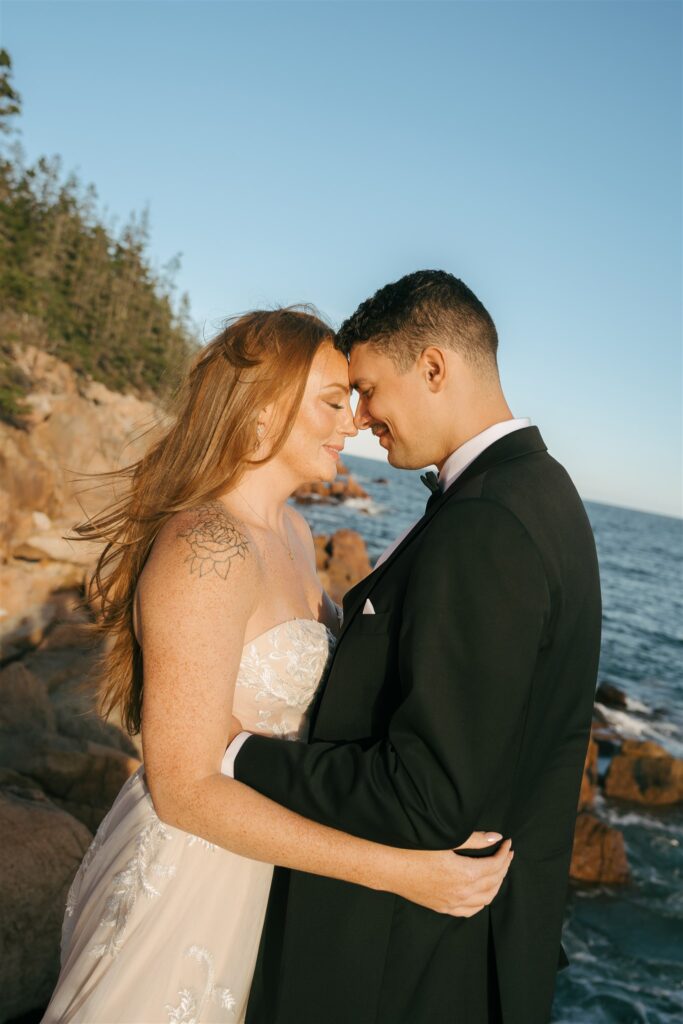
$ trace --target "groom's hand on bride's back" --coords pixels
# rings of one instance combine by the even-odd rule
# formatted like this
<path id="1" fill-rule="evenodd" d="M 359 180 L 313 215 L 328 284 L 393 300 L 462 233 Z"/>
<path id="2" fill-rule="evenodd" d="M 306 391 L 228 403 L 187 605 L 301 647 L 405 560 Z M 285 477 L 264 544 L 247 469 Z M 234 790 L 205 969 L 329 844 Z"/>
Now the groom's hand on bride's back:
<path id="1" fill-rule="evenodd" d="M 391 890 L 404 898 L 437 912 L 460 917 L 471 917 L 491 903 L 497 894 L 506 876 L 514 855 L 510 839 L 491 838 L 491 833 L 474 832 L 461 847 L 453 851 L 417 851 L 397 850 L 397 879 Z M 492 848 L 496 851 L 487 856 Z"/>

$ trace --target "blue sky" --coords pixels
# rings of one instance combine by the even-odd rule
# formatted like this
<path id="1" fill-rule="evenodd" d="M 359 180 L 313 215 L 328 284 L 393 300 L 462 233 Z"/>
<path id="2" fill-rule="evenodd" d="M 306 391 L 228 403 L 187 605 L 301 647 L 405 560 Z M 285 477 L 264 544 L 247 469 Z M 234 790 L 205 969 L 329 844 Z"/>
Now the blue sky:
<path id="1" fill-rule="evenodd" d="M 0 37 L 14 59 L 16 84 L 23 98 L 22 134 L 28 157 L 60 152 L 65 165 L 96 185 L 103 205 L 120 220 L 149 203 L 155 264 L 182 252 L 179 288 L 189 291 L 194 319 L 209 336 L 222 317 L 256 306 L 311 301 L 337 323 L 378 287 L 414 269 L 439 266 L 458 275 L 478 294 L 493 316 L 499 330 L 501 373 L 512 410 L 538 424 L 552 453 L 567 466 L 584 498 L 671 514 L 682 514 L 681 199 L 681 6 L 678 2 L 599 0 L 421 2 L 204 2 L 197 0 L 50 2 L 3 0 Z M 372 439 L 361 435 L 348 450 L 384 458 Z"/>

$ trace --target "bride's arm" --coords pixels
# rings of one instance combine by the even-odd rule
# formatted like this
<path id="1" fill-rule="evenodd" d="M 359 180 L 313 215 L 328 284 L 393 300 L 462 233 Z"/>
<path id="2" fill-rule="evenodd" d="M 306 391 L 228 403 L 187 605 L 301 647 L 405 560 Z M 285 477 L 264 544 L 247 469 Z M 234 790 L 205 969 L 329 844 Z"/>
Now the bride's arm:
<path id="1" fill-rule="evenodd" d="M 210 776 L 205 781 L 195 803 L 176 808 L 176 814 L 163 820 L 243 856 L 396 894 L 437 912 L 468 917 L 478 912 L 493 900 L 504 878 L 512 858 L 508 840 L 494 856 L 476 859 L 455 856 L 452 851 L 409 851 L 374 843 L 316 823 L 284 808 L 246 786 L 223 776 Z M 477 833 L 467 842 L 468 847 L 485 848 L 487 844 L 483 834 Z"/>
<path id="2" fill-rule="evenodd" d="M 243 526 L 226 515 L 217 537 L 215 515 L 209 540 L 199 511 L 168 525 L 155 544 L 140 591 L 142 640 L 144 653 L 143 742 L 146 777 L 158 815 L 164 821 L 243 856 L 392 892 L 439 911 L 468 917 L 493 899 L 510 864 L 508 843 L 495 856 L 476 860 L 454 856 L 450 851 L 423 852 L 401 850 L 363 840 L 309 820 L 277 804 L 248 787 L 221 774 L 221 762 L 230 734 L 233 693 L 248 623 L 257 603 L 262 582 L 258 558 Z"/>

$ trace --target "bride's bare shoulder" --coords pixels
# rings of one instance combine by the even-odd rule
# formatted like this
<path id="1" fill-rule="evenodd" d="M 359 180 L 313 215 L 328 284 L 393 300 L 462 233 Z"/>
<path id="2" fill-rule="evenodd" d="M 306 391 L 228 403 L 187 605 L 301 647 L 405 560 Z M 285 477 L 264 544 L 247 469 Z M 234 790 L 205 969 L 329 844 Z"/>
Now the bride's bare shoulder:
<path id="1" fill-rule="evenodd" d="M 258 557 L 248 526 L 230 512 L 220 500 L 214 500 L 177 513 L 166 522 L 156 538 L 145 571 L 175 575 L 179 573 L 187 577 L 227 580 L 230 575 L 258 574 Z"/>
<path id="2" fill-rule="evenodd" d="M 133 629 L 141 647 L 145 635 L 162 635 L 167 621 L 199 624 L 220 630 L 225 626 L 238 624 L 252 613 L 261 590 L 261 564 L 247 525 L 231 514 L 220 501 L 211 501 L 176 514 L 167 521 L 157 535 L 137 583 L 133 611 Z"/>

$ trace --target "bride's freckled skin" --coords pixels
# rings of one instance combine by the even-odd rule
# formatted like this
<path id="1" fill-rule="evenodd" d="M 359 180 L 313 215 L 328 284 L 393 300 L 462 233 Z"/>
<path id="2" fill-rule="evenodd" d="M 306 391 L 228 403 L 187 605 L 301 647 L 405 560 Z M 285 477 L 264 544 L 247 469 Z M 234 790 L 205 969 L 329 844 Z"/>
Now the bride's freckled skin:
<path id="1" fill-rule="evenodd" d="M 314 480 L 333 481 L 337 474 L 337 461 L 347 438 L 359 433 L 354 423 L 350 400 L 347 359 L 330 343 L 321 345 L 313 360 L 301 405 L 291 432 L 282 450 L 277 457 L 301 483 Z"/>

